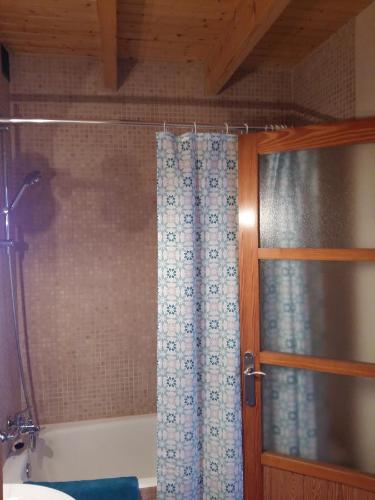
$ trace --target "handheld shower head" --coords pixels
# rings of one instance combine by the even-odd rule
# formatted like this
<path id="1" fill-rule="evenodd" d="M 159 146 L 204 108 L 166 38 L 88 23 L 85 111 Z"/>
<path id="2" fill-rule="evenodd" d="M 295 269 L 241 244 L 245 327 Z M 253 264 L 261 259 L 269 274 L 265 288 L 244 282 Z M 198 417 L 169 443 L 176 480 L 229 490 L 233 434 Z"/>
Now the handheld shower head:
<path id="1" fill-rule="evenodd" d="M 25 177 L 22 185 L 31 186 L 40 182 L 41 178 L 41 174 L 40 171 L 33 171 L 28 174 Z"/>
<path id="2" fill-rule="evenodd" d="M 40 182 L 41 178 L 41 174 L 40 171 L 33 171 L 28 174 L 25 177 L 21 186 L 15 196 L 13 200 L 10 204 L 8 210 L 9 211 L 13 210 L 17 205 L 22 197 L 26 189 Z"/>

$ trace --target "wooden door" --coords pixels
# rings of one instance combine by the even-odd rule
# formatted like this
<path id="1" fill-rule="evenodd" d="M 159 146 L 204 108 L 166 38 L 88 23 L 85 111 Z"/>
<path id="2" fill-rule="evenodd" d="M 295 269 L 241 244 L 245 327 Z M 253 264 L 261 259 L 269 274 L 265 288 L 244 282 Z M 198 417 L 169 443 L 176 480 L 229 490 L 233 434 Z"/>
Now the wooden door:
<path id="1" fill-rule="evenodd" d="M 254 370 L 267 375 L 253 375 L 255 394 L 246 395 L 243 375 L 243 432 L 245 500 L 375 499 L 375 353 L 375 134 L 375 118 L 324 125 L 318 125 L 240 136 L 239 143 L 240 294 L 241 344 L 243 373 L 245 352 L 254 354 Z"/>

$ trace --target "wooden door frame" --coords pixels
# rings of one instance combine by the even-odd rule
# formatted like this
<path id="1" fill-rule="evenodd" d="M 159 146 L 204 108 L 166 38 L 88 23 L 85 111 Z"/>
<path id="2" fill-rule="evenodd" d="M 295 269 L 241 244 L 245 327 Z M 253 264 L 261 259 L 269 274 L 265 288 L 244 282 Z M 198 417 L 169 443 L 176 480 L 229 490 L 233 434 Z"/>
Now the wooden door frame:
<path id="1" fill-rule="evenodd" d="M 375 249 L 259 249 L 259 203 L 258 158 L 260 154 L 344 145 L 375 142 L 375 117 L 328 124 L 321 124 L 239 136 L 239 257 L 241 356 L 241 373 L 243 373 L 243 355 L 247 350 L 255 354 L 255 369 L 259 371 L 261 361 L 282 366 L 290 366 L 290 356 L 296 364 L 296 355 L 283 355 L 263 352 L 260 356 L 260 310 L 259 287 L 259 259 L 325 260 L 346 261 L 375 261 Z M 364 474 L 336 466 L 289 457 L 285 457 L 272 453 L 262 453 L 261 418 L 261 381 L 256 377 L 255 388 L 257 405 L 251 408 L 242 400 L 244 477 L 244 500 L 259 500 L 263 499 L 262 469 L 265 465 L 329 480 L 333 480 L 375 492 L 375 475 Z M 375 377 L 375 370 L 372 364 L 319 359 L 305 356 L 298 356 L 301 367 L 313 370 L 358 376 L 368 376 Z"/>

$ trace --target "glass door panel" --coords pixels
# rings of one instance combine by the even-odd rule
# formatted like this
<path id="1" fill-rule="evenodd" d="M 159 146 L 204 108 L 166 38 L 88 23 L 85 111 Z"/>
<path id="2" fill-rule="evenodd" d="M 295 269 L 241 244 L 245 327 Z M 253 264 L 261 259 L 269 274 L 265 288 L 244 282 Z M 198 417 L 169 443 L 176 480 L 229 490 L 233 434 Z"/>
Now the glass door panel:
<path id="1" fill-rule="evenodd" d="M 374 171 L 375 143 L 369 143 L 267 154 L 259 155 L 260 221 L 260 247 L 357 248 L 375 248 L 375 180 Z"/>
<path id="2" fill-rule="evenodd" d="M 352 468 L 363 472 L 375 474 L 375 434 L 374 430 L 375 414 L 375 379 L 369 378 L 343 376 L 298 369 L 266 365 L 261 366 L 267 374 L 262 383 L 262 392 L 263 450 Z"/>
<path id="3" fill-rule="evenodd" d="M 375 310 L 373 303 L 375 288 L 375 262 L 287 261 L 281 260 L 275 261 L 260 261 L 261 350 L 299 354 L 335 359 L 375 363 Z"/>

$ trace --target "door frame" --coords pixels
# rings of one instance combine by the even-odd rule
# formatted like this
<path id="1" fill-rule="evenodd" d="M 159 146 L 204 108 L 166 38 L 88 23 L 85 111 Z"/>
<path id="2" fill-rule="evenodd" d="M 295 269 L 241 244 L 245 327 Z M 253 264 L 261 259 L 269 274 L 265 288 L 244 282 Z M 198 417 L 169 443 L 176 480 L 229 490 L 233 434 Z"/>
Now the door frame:
<path id="1" fill-rule="evenodd" d="M 260 350 L 260 308 L 259 285 L 259 261 L 265 259 L 356 261 L 375 261 L 375 249 L 318 249 L 314 248 L 278 249 L 259 248 L 259 201 L 258 158 L 260 154 L 344 145 L 375 142 L 375 117 L 327 124 L 321 124 L 239 136 L 239 264 L 240 306 L 241 358 L 241 374 L 244 372 L 243 360 L 245 352 L 250 351 L 255 354 L 255 370 L 259 372 L 261 363 L 313 370 L 328 373 L 356 376 L 375 377 L 375 364 L 358 362 L 345 361 L 290 354 L 268 352 Z M 261 380 L 256 376 L 255 387 L 256 404 L 253 408 L 246 405 L 244 399 L 244 376 L 242 375 L 243 454 L 244 460 L 244 500 L 261 500 L 263 496 L 263 466 L 268 466 L 287 471 L 336 482 L 363 489 L 375 493 L 375 475 L 361 473 L 345 468 L 323 463 L 279 455 L 275 453 L 262 452 L 261 417 Z"/>

